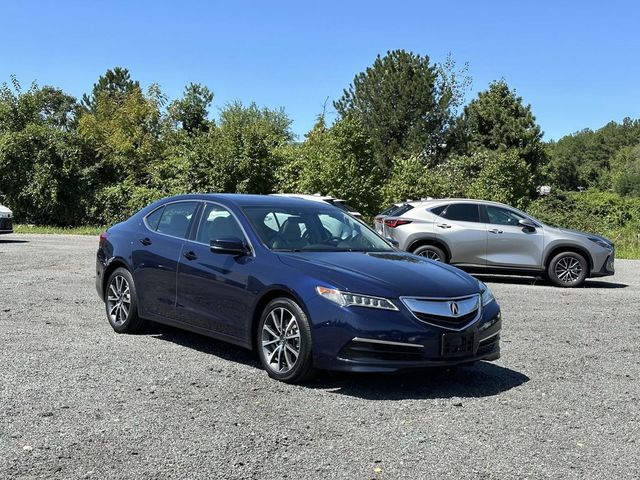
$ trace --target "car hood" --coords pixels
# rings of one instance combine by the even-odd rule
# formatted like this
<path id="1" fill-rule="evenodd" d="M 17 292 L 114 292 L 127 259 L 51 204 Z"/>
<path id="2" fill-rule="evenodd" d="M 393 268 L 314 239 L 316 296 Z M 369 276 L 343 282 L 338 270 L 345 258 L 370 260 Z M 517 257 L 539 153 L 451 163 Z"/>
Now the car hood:
<path id="1" fill-rule="evenodd" d="M 555 232 L 579 237 L 582 239 L 588 240 L 590 238 L 596 238 L 602 240 L 607 243 L 612 244 L 611 240 L 599 235 L 575 230 L 556 227 L 550 226 L 546 226 L 547 231 L 551 233 Z"/>
<path id="2" fill-rule="evenodd" d="M 280 252 L 279 257 L 284 264 L 313 276 L 328 286 L 351 292 L 394 298 L 403 296 L 438 297 L 455 297 L 479 293 L 478 281 L 466 273 L 454 267 L 402 252 L 365 253 L 361 252 L 306 252 L 284 253 Z"/>

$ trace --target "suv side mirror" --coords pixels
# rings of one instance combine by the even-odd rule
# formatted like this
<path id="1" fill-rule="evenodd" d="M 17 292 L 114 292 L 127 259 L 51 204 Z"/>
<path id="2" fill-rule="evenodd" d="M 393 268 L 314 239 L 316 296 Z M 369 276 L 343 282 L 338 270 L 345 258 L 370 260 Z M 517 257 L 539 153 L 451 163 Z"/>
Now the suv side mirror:
<path id="1" fill-rule="evenodd" d="M 525 228 L 531 230 L 536 230 L 537 226 L 537 225 L 530 220 L 528 219 L 520 219 L 518 223 Z"/>
<path id="2" fill-rule="evenodd" d="M 227 238 L 212 239 L 210 242 L 210 249 L 212 253 L 238 255 L 245 255 L 249 253 L 249 249 L 243 240 L 236 237 L 225 237 Z"/>

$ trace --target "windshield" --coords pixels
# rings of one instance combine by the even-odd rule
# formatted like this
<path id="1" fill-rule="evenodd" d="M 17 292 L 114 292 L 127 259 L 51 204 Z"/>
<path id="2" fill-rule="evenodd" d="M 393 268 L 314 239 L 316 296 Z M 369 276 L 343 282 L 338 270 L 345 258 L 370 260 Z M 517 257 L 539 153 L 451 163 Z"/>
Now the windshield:
<path id="1" fill-rule="evenodd" d="M 243 209 L 263 243 L 269 248 L 275 251 L 348 251 L 371 252 L 394 251 L 390 245 L 365 225 L 346 213 L 337 209 L 326 209 L 311 207 L 256 206 L 254 207 L 244 207 Z"/>

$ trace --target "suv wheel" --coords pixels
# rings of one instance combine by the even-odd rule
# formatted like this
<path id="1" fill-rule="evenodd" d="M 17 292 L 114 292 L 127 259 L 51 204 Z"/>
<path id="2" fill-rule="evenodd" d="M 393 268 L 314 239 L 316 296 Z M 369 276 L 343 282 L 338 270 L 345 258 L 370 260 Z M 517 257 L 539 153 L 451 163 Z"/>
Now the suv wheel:
<path id="1" fill-rule="evenodd" d="M 257 331 L 256 343 L 261 363 L 271 377 L 289 383 L 297 383 L 310 379 L 315 373 L 312 362 L 312 342 L 309 322 L 304 312 L 297 303 L 288 298 L 283 297 L 272 300 L 266 307 L 262 315 Z"/>
<path id="2" fill-rule="evenodd" d="M 588 270 L 588 265 L 586 259 L 581 254 L 574 252 L 561 252 L 552 258 L 547 268 L 547 273 L 550 280 L 554 285 L 561 287 L 576 287 L 582 285 L 587 276 Z"/>
<path id="3" fill-rule="evenodd" d="M 424 245 L 415 249 L 413 253 L 416 255 L 425 257 L 432 260 L 446 263 L 447 261 L 446 255 L 443 250 L 436 246 L 432 245 Z"/>

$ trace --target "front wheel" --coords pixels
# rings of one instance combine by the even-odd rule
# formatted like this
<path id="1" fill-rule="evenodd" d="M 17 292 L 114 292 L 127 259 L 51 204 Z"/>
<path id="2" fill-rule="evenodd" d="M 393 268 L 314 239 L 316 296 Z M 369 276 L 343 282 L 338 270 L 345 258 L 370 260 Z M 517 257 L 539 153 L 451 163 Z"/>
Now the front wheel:
<path id="1" fill-rule="evenodd" d="M 581 254 L 574 252 L 569 251 L 562 252 L 553 257 L 548 266 L 547 270 L 548 278 L 555 286 L 571 288 L 582 285 L 587 276 L 588 270 L 588 265 L 586 259 Z"/>
<path id="2" fill-rule="evenodd" d="M 137 303 L 137 295 L 135 285 L 131 274 L 126 268 L 117 268 L 111 275 L 108 280 L 105 295 L 105 303 L 107 318 L 114 331 L 118 333 L 134 333 L 140 330 L 144 324 L 144 320 L 138 316 Z"/>
<path id="3" fill-rule="evenodd" d="M 262 315 L 257 331 L 256 343 L 262 365 L 272 378 L 290 383 L 297 383 L 311 378 L 315 372 L 312 362 L 312 346 L 310 326 L 306 315 L 297 303 L 288 298 L 283 297 L 272 300 L 266 307 Z"/>

